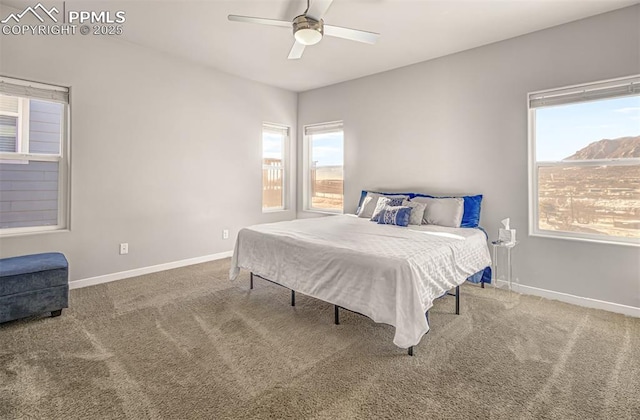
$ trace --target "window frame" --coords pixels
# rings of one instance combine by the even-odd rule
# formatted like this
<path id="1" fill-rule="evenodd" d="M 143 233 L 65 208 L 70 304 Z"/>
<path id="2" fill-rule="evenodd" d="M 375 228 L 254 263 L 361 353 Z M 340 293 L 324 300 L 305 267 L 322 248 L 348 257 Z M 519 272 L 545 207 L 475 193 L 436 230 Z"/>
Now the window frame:
<path id="1" fill-rule="evenodd" d="M 591 102 L 611 99 L 624 96 L 634 96 L 640 94 L 640 79 L 639 75 L 625 77 L 534 92 L 527 94 L 528 128 L 528 211 L 529 215 L 528 226 L 529 236 L 570 240 L 617 245 L 623 245 L 640 247 L 640 240 L 636 238 L 618 237 L 607 235 L 578 232 L 557 231 L 540 229 L 539 224 L 540 217 L 539 204 L 539 178 L 538 174 L 541 167 L 572 167 L 629 166 L 640 165 L 640 158 L 579 160 L 565 161 L 538 161 L 536 157 L 536 110 L 542 106 L 532 106 L 532 101 L 544 102 L 547 97 L 551 105 Z M 607 95 L 603 94 L 605 88 L 623 84 L 631 82 L 630 95 Z M 562 95 L 570 97 L 568 102 L 562 102 Z"/>
<path id="2" fill-rule="evenodd" d="M 303 205 L 304 211 L 325 214 L 344 214 L 344 171 L 345 167 L 344 160 L 344 143 L 345 139 L 344 132 L 344 122 L 340 120 L 321 123 L 309 124 L 303 125 Z M 310 195 L 312 190 L 311 183 L 311 178 L 310 174 L 312 162 L 311 160 L 312 156 L 311 137 L 315 134 L 321 133 L 312 133 L 308 134 L 308 131 L 313 131 L 315 130 L 322 131 L 327 133 L 334 132 L 342 132 L 343 138 L 343 205 L 341 210 L 336 210 L 312 207 L 312 198 Z M 329 131 L 324 131 L 325 128 Z"/>
<path id="3" fill-rule="evenodd" d="M 282 205 L 279 207 L 264 207 L 264 201 L 261 200 L 262 202 L 261 208 L 263 213 L 268 213 L 288 211 L 290 198 L 288 183 L 289 185 L 289 164 L 290 160 L 289 156 L 290 150 L 290 134 L 291 130 L 289 126 L 281 124 L 267 122 L 263 122 L 262 127 L 262 136 L 261 140 L 262 148 L 262 153 L 264 153 L 264 135 L 265 131 L 277 132 L 279 133 L 283 132 L 285 133 L 282 140 L 282 164 L 278 167 L 264 165 L 264 155 L 261 156 L 262 170 L 264 175 L 264 169 L 282 169 Z M 262 187 L 262 191 L 264 191 L 264 178 L 262 178 L 261 183 Z"/>
<path id="4" fill-rule="evenodd" d="M 38 162 L 58 162 L 58 168 L 57 225 L 49 225 L 8 228 L 0 228 L 0 238 L 25 235 L 67 231 L 71 230 L 70 215 L 70 206 L 71 202 L 70 185 L 71 180 L 70 173 L 70 128 L 71 88 L 57 85 L 42 83 L 0 75 L 0 94 L 11 96 L 17 96 L 28 109 L 30 99 L 60 103 L 64 106 L 61 118 L 60 149 L 58 154 L 29 153 L 29 114 L 27 113 L 21 126 L 26 130 L 22 134 L 19 152 L 0 152 L 0 163 L 12 163 L 27 164 L 31 161 Z M 21 88 L 28 92 L 32 90 L 39 93 L 32 96 L 20 96 L 3 90 L 6 84 L 16 87 Z M 43 91 L 51 91 L 51 98 L 41 96 Z M 64 96 L 67 100 L 61 100 L 60 95 Z"/>

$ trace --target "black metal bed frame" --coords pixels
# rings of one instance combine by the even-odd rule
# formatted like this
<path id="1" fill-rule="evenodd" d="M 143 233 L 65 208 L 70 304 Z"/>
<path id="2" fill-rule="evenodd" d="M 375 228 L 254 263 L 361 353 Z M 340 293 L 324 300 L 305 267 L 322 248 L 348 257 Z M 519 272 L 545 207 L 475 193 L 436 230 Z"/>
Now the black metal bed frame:
<path id="1" fill-rule="evenodd" d="M 281 284 L 274 281 L 255 274 L 252 272 L 250 272 L 250 289 L 254 289 L 254 276 L 262 279 L 279 286 L 291 290 L 291 306 L 295 306 L 295 290 L 289 288 Z M 455 296 L 455 314 L 458 315 L 460 314 L 460 286 L 458 285 L 455 289 L 455 293 L 448 292 L 444 295 Z M 343 309 L 356 314 L 367 317 L 366 315 L 334 304 L 334 321 L 335 325 L 340 325 L 339 314 L 339 310 Z M 414 346 L 410 346 L 408 349 L 408 356 L 414 356 Z M 425 314 L 428 323 L 429 315 L 429 310 Z M 485 288 L 484 287 L 484 282 L 481 287 Z"/>

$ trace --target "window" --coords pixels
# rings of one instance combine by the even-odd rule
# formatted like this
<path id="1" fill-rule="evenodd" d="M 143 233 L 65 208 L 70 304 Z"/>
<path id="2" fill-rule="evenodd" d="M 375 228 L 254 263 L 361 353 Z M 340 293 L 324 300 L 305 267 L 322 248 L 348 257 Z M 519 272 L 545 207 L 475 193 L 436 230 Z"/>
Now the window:
<path id="1" fill-rule="evenodd" d="M 336 122 L 323 124 L 304 126 L 306 163 L 305 168 L 305 208 L 308 210 L 343 213 L 343 189 L 344 175 L 343 171 L 344 161 L 343 157 L 344 143 L 343 126 L 342 122 Z"/>
<path id="2" fill-rule="evenodd" d="M 640 76 L 619 79 L 529 94 L 530 215 L 529 228 L 532 235 L 612 243 L 640 245 Z"/>
<path id="3" fill-rule="evenodd" d="M 262 207 L 263 211 L 282 210 L 286 208 L 286 189 L 287 175 L 286 164 L 287 166 L 288 133 L 289 129 L 287 127 L 270 124 L 263 124 L 262 137 L 262 183 L 263 187 L 262 200 Z"/>
<path id="4" fill-rule="evenodd" d="M 63 229 L 68 227 L 67 216 L 68 168 L 69 164 L 67 148 L 68 88 L 42 84 L 4 77 L 0 77 L 0 235 L 5 235 Z"/>

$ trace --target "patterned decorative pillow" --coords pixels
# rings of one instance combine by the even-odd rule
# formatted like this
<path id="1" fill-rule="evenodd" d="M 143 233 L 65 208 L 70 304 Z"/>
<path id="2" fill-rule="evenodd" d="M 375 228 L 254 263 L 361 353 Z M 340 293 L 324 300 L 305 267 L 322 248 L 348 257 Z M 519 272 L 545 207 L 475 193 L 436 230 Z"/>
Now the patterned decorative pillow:
<path id="1" fill-rule="evenodd" d="M 403 197 L 379 197 L 375 208 L 370 219 L 372 221 L 377 222 L 379 216 L 383 209 L 387 206 L 401 206 L 404 199 Z"/>
<path id="2" fill-rule="evenodd" d="M 408 207 L 412 207 L 409 223 L 411 225 L 421 225 L 424 215 L 426 208 L 426 204 L 417 202 L 408 201 L 407 199 L 402 202 L 402 206 Z"/>
<path id="3" fill-rule="evenodd" d="M 387 224 L 401 226 L 405 227 L 408 226 L 412 208 L 404 206 L 386 206 L 379 215 L 378 224 Z"/>
<path id="4" fill-rule="evenodd" d="M 359 205 L 357 213 L 358 217 L 363 218 L 371 219 L 373 212 L 376 207 L 377 203 L 379 197 L 398 198 L 408 199 L 410 195 L 402 194 L 384 193 L 366 192 L 365 196 L 361 198 L 361 202 Z M 363 195 L 365 192 L 363 190 Z"/>

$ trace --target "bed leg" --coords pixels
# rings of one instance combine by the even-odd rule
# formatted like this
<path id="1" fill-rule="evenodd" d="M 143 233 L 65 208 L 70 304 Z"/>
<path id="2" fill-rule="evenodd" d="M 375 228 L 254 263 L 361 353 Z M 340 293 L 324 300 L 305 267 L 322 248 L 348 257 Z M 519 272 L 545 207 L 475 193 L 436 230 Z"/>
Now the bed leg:
<path id="1" fill-rule="evenodd" d="M 295 292 L 293 289 L 291 292 L 291 306 L 295 306 Z"/>
<path id="2" fill-rule="evenodd" d="M 250 289 L 253 289 L 254 285 L 254 275 L 251 271 L 250 276 Z"/>
<path id="3" fill-rule="evenodd" d="M 413 350 L 413 346 L 412 346 L 408 348 L 408 354 L 409 356 L 413 356 L 414 354 Z"/>
<path id="4" fill-rule="evenodd" d="M 481 280 L 481 288 L 485 289 L 483 288 L 485 288 L 485 284 L 484 280 Z"/>
<path id="5" fill-rule="evenodd" d="M 334 321 L 335 325 L 339 325 L 340 324 L 339 319 L 339 306 L 335 305 L 334 306 Z"/>
<path id="6" fill-rule="evenodd" d="M 459 315 L 460 313 L 460 286 L 457 286 L 456 288 L 455 297 L 455 301 L 456 315 Z"/>

